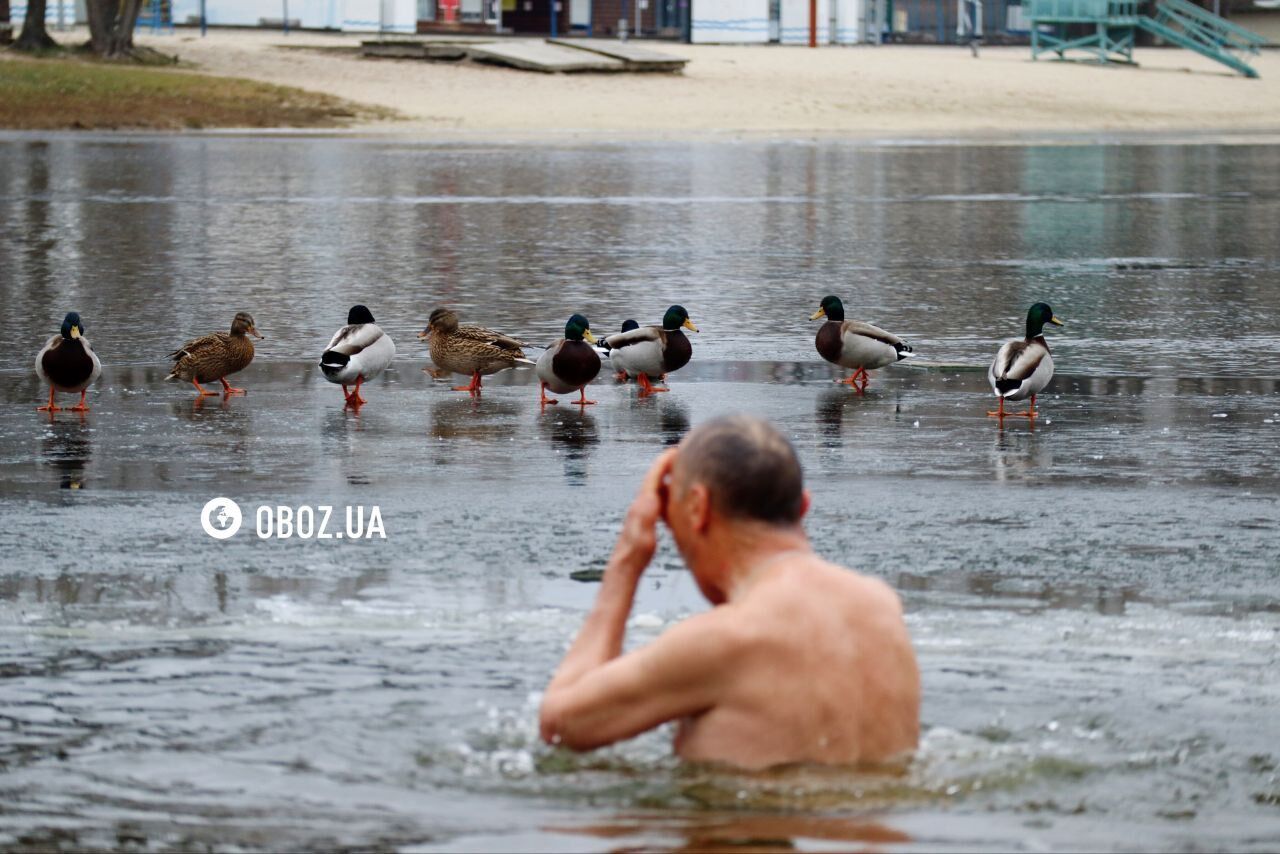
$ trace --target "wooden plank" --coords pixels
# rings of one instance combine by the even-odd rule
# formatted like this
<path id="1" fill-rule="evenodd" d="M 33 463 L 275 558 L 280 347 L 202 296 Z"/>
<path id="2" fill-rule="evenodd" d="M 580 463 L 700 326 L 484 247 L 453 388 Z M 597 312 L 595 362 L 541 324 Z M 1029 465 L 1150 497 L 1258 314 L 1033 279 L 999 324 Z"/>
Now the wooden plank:
<path id="1" fill-rule="evenodd" d="M 546 40 L 549 44 L 577 49 L 616 59 L 625 63 L 630 71 L 681 71 L 689 59 L 657 51 L 629 42 L 601 39 L 574 39 L 556 38 Z"/>
<path id="2" fill-rule="evenodd" d="M 372 40 L 361 42 L 361 52 L 363 56 L 374 58 L 410 59 L 426 59 L 428 55 L 426 43 L 403 40 Z"/>
<path id="3" fill-rule="evenodd" d="M 619 59 L 536 40 L 511 40 L 467 47 L 470 57 L 475 60 L 546 73 L 567 72 L 618 72 L 627 70 L 627 64 Z"/>

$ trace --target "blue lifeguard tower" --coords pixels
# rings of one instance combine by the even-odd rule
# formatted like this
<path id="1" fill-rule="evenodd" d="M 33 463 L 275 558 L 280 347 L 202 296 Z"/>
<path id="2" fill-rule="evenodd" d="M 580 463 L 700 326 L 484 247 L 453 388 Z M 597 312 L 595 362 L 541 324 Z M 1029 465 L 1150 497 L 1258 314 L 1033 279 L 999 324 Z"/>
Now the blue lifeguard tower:
<path id="1" fill-rule="evenodd" d="M 1099 62 L 1133 62 L 1132 54 L 1136 32 L 1140 29 L 1151 33 L 1168 43 L 1189 49 L 1225 65 L 1251 79 L 1260 76 L 1240 55 L 1256 55 L 1266 42 L 1264 38 L 1186 0 L 1025 0 L 1031 28 L 1032 59 L 1053 52 L 1061 59 L 1067 50 L 1078 50 L 1093 54 Z M 1069 26 L 1076 32 L 1067 34 Z"/>

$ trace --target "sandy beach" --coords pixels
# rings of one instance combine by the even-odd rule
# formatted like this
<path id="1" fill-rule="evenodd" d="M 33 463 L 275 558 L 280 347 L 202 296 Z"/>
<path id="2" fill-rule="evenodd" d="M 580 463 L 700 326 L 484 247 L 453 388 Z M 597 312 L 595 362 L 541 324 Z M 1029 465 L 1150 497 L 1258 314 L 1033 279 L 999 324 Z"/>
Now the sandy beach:
<path id="1" fill-rule="evenodd" d="M 248 31 L 212 31 L 206 39 L 180 29 L 176 35 L 142 36 L 142 42 L 194 64 L 204 72 L 296 86 L 399 111 L 403 121 L 360 123 L 354 130 L 425 136 L 560 135 L 665 137 L 698 135 L 805 136 L 1019 136 L 1041 133 L 1246 132 L 1280 131 L 1280 52 L 1272 50 L 1252 59 L 1262 79 L 1248 80 L 1187 50 L 1138 49 L 1139 68 L 1032 60 L 1026 47 L 986 48 L 976 60 L 964 48 L 895 46 L 811 49 L 773 46 L 714 46 L 648 42 L 652 48 L 691 59 L 683 75 L 546 75 L 475 64 L 363 59 L 348 52 L 297 49 L 355 47 L 360 36 Z"/>

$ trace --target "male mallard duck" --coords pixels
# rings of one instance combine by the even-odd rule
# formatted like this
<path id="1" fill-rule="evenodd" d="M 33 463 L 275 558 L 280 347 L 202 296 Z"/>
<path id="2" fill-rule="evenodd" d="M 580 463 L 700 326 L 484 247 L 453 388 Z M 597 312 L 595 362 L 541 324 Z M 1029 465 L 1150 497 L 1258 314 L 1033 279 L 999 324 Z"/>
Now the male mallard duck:
<path id="1" fill-rule="evenodd" d="M 257 332 L 253 316 L 246 312 L 240 312 L 235 315 L 229 332 L 216 332 L 189 341 L 168 355 L 175 363 L 166 380 L 178 379 L 191 382 L 202 396 L 218 394 L 205 389 L 199 384 L 221 381 L 225 394 L 245 394 L 244 390 L 230 386 L 224 378 L 247 367 L 254 357 L 255 349 L 248 335 L 263 339 L 262 335 Z"/>
<path id="2" fill-rule="evenodd" d="M 659 378 L 684 366 L 691 360 L 692 345 L 680 329 L 698 331 L 683 306 L 673 305 L 666 312 L 661 326 L 645 326 L 611 335 L 603 340 L 603 346 L 608 350 L 612 364 L 622 373 L 638 378 L 642 395 L 668 389 L 654 389 L 650 379 Z"/>
<path id="3" fill-rule="evenodd" d="M 1049 348 L 1042 334 L 1044 325 L 1048 323 L 1062 327 L 1064 322 L 1057 318 L 1048 304 L 1040 302 L 1031 306 L 1027 314 L 1025 339 L 1009 341 L 1000 348 L 988 372 L 988 380 L 999 401 L 999 409 L 987 414 L 1002 419 L 1007 415 L 1036 418 L 1035 396 L 1049 384 L 1055 370 Z M 1004 400 L 1022 400 L 1030 397 L 1030 407 L 1026 412 L 1008 413 L 1004 411 Z"/>
<path id="4" fill-rule="evenodd" d="M 815 340 L 816 349 L 825 360 L 843 367 L 855 369 L 854 374 L 844 381 L 860 392 L 864 391 L 869 380 L 868 370 L 880 368 L 913 355 L 912 347 L 897 336 L 871 324 L 846 319 L 843 304 L 835 295 L 822 298 L 819 309 L 811 316 L 810 321 L 825 317 L 827 321 L 820 327 Z"/>
<path id="5" fill-rule="evenodd" d="M 430 314 L 428 327 L 419 334 L 419 339 L 428 341 L 431 360 L 440 371 L 471 376 L 470 385 L 454 387 L 455 391 L 467 391 L 473 395 L 480 393 L 482 386 L 481 377 L 514 367 L 518 364 L 535 365 L 533 361 L 525 357 L 522 348 L 530 345 L 515 338 L 474 325 L 460 325 L 456 314 L 449 309 L 438 308 Z"/>
<path id="6" fill-rule="evenodd" d="M 65 317 L 59 334 L 51 337 L 35 358 L 35 370 L 40 379 L 49 385 L 49 396 L 47 405 L 38 407 L 38 411 L 55 412 L 61 410 L 55 403 L 55 392 L 80 393 L 80 402 L 70 410 L 80 412 L 88 411 L 85 401 L 87 387 L 99 378 L 101 371 L 101 363 L 91 348 L 88 339 L 83 337 L 84 325 L 78 313 L 70 312 Z"/>
<path id="7" fill-rule="evenodd" d="M 639 322 L 633 319 L 625 319 L 621 325 L 621 332 L 625 333 L 639 328 Z M 596 347 L 597 354 L 604 358 L 610 358 L 611 354 L 609 350 L 603 346 L 602 340 Z M 627 372 L 619 368 L 615 372 L 615 378 L 617 382 L 626 382 L 628 378 Z"/>
<path id="8" fill-rule="evenodd" d="M 591 382 L 600 371 L 601 361 L 593 345 L 596 340 L 590 331 L 587 317 L 575 313 L 568 321 L 565 328 L 565 337 L 552 345 L 541 355 L 536 364 L 536 373 L 540 381 L 540 401 L 542 405 L 558 403 L 553 399 L 547 398 L 546 393 L 548 389 L 557 394 L 567 394 L 575 390 L 580 390 L 579 405 L 587 405 L 596 403 L 585 398 L 585 385 Z"/>
<path id="9" fill-rule="evenodd" d="M 369 309 L 363 305 L 355 305 L 349 311 L 346 325 L 337 331 L 322 354 L 319 366 L 328 382 L 341 385 L 347 405 L 358 407 L 366 402 L 359 394 L 361 384 L 374 378 L 389 366 L 396 352 L 394 343 L 376 323 Z M 354 388 L 349 394 L 346 387 L 354 383 Z"/>

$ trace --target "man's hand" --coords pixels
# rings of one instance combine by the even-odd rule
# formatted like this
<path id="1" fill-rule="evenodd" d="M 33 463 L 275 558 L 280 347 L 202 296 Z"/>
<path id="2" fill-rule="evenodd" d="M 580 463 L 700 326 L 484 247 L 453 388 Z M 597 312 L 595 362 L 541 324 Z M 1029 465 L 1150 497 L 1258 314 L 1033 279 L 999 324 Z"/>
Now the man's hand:
<path id="1" fill-rule="evenodd" d="M 657 522 L 665 516 L 667 493 L 667 479 L 677 453 L 677 448 L 669 448 L 657 457 L 646 475 L 638 493 L 628 510 L 608 568 L 637 577 L 644 571 L 655 553 L 657 544 Z"/>

